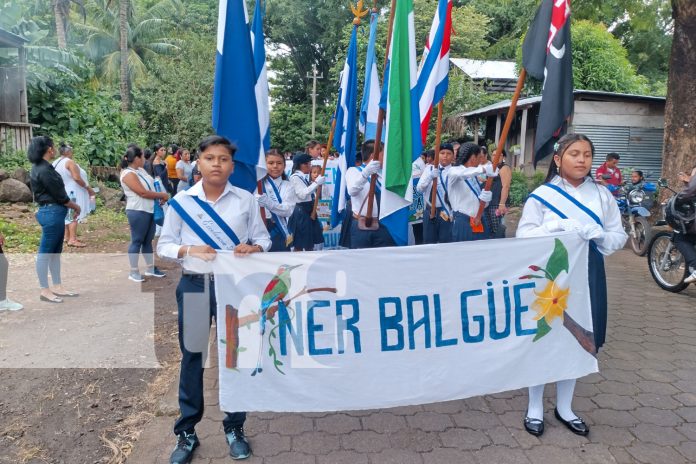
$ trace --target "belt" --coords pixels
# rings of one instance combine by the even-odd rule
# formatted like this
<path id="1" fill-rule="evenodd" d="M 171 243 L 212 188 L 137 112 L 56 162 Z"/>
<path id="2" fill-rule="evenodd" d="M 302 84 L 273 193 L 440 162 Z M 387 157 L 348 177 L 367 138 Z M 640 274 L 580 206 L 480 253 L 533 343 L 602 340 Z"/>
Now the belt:
<path id="1" fill-rule="evenodd" d="M 185 271 L 181 273 L 183 277 L 186 277 L 192 280 L 203 281 L 208 280 L 212 282 L 214 282 L 214 274 L 212 273 L 207 273 L 205 274 L 186 272 Z"/>
<path id="2" fill-rule="evenodd" d="M 360 219 L 361 216 L 355 213 L 352 213 L 353 218 L 356 219 Z M 373 220 L 377 220 L 380 218 L 376 217 L 372 217 Z"/>

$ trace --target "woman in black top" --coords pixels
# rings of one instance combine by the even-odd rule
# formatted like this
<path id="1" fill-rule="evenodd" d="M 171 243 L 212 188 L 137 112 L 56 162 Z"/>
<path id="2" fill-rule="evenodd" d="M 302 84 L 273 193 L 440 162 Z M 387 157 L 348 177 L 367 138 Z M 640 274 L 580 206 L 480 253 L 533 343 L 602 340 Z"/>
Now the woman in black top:
<path id="1" fill-rule="evenodd" d="M 78 295 L 63 288 L 60 273 L 61 269 L 60 256 L 62 250 L 65 231 L 64 226 L 68 209 L 72 209 L 74 215 L 79 215 L 80 207 L 68 197 L 61 177 L 55 170 L 50 162 L 56 156 L 52 140 L 45 136 L 39 136 L 32 139 L 28 149 L 27 156 L 32 165 L 30 177 L 34 200 L 39 206 L 36 218 L 42 228 L 42 235 L 37 256 L 36 267 L 41 291 L 40 300 L 55 303 L 63 303 L 62 297 L 72 297 Z M 53 286 L 49 288 L 48 279 L 49 269 L 52 277 Z"/>

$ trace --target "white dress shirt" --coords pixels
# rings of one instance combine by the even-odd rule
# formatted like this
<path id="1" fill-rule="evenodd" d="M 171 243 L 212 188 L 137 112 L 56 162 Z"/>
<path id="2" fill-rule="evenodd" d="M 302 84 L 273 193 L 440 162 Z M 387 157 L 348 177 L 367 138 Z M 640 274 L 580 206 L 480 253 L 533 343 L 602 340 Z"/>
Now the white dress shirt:
<path id="1" fill-rule="evenodd" d="M 295 205 L 295 197 L 289 181 L 283 180 L 282 176 L 275 179 L 269 177 L 265 179 L 264 186 L 267 196 L 273 203 L 269 206 L 265 206 L 266 216 L 268 219 L 272 218 L 271 212 L 274 213 L 282 219 L 286 219 L 291 216 Z M 276 195 L 271 183 L 274 183 L 280 195 L 280 200 Z"/>
<path id="2" fill-rule="evenodd" d="M 294 201 L 297 203 L 307 202 L 312 200 L 312 195 L 319 185 L 308 180 L 309 175 L 296 170 L 289 179 L 293 194 L 294 194 Z"/>
<path id="3" fill-rule="evenodd" d="M 215 202 L 207 200 L 201 181 L 185 191 L 180 192 L 174 197 L 175 201 L 186 195 L 195 196 L 211 205 L 213 209 L 233 230 L 242 244 L 249 243 L 261 246 L 266 252 L 271 246 L 271 241 L 267 230 L 261 218 L 257 201 L 251 193 L 227 183 L 224 192 Z M 157 246 L 157 253 L 161 258 L 177 259 L 180 248 L 184 245 L 207 245 L 184 221 L 171 206 L 167 211 L 159 240 Z M 196 273 L 212 273 L 212 264 L 199 259 L 189 256 L 183 258 L 183 267 L 186 271 Z"/>
<path id="4" fill-rule="evenodd" d="M 594 240 L 602 254 L 609 255 L 623 247 L 628 237 L 622 225 L 620 212 L 615 199 L 606 187 L 598 184 L 589 177 L 577 188 L 564 181 L 559 175 L 550 182 L 558 186 L 598 216 L 602 222 L 605 234 L 601 237 Z M 531 198 L 526 201 L 516 234 L 517 237 L 525 237 L 544 236 L 561 231 L 558 220 L 563 219 L 537 200 Z M 585 215 L 578 208 L 571 211 L 563 211 L 570 219 L 574 219 L 570 214 Z"/>
<path id="5" fill-rule="evenodd" d="M 431 174 L 434 168 L 434 165 L 428 165 L 424 170 L 420 178 L 416 187 L 417 191 L 423 194 L 425 203 L 429 206 L 431 205 L 432 179 Z M 443 206 L 441 203 L 440 198 L 445 202 L 446 190 L 448 195 L 449 183 L 448 175 L 452 165 L 441 167 L 442 171 L 438 178 L 437 189 L 440 197 L 436 196 L 436 207 L 439 208 Z M 445 205 L 449 211 L 451 205 Z"/>
<path id="6" fill-rule="evenodd" d="M 423 173 L 426 169 L 426 164 L 422 157 L 418 157 L 412 164 L 412 178 L 416 178 L 421 177 Z"/>
<path id="7" fill-rule="evenodd" d="M 353 214 L 362 216 L 367 214 L 367 199 L 369 192 L 370 184 L 370 180 L 365 178 L 360 168 L 352 167 L 346 171 L 346 185 L 348 193 L 351 199 L 351 206 Z M 374 195 L 373 200 L 372 217 L 378 217 L 378 210 L 377 195 Z M 378 186 L 381 185 L 381 175 L 378 174 Z"/>
<path id="8" fill-rule="evenodd" d="M 448 181 L 449 198 L 453 212 L 459 212 L 471 217 L 475 217 L 478 213 L 480 201 L 478 197 L 482 189 L 478 183 L 476 176 L 480 175 L 484 170 L 482 166 L 470 167 L 465 166 L 452 166 L 448 173 Z"/>

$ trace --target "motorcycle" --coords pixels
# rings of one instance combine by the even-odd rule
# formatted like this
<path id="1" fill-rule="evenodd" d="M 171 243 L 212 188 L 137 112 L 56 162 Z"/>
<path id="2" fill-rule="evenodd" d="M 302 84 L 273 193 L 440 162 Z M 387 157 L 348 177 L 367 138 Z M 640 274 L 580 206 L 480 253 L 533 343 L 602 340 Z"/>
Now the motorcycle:
<path id="1" fill-rule="evenodd" d="M 625 184 L 619 187 L 612 186 L 608 186 L 609 190 L 614 194 L 622 216 L 622 223 L 626 232 L 629 237 L 629 243 L 632 250 L 637 256 L 643 256 L 647 253 L 651 235 L 651 228 L 650 223 L 647 218 L 651 216 L 649 209 L 652 206 L 654 194 L 656 190 L 656 185 L 649 182 L 643 182 L 636 186 L 629 184 Z"/>
<path id="2" fill-rule="evenodd" d="M 671 226 L 672 230 L 659 232 L 653 237 L 649 247 L 647 256 L 650 273 L 657 284 L 663 289 L 670 292 L 677 293 L 685 289 L 689 284 L 683 282 L 690 272 L 683 256 L 674 243 L 674 227 L 682 227 L 692 221 L 696 220 L 696 208 L 692 207 L 685 209 L 676 207 L 677 192 L 671 189 L 667 184 L 666 180 L 660 179 L 659 186 L 670 190 L 673 194 L 666 202 L 662 203 L 662 219 L 656 222 L 656 226 Z"/>

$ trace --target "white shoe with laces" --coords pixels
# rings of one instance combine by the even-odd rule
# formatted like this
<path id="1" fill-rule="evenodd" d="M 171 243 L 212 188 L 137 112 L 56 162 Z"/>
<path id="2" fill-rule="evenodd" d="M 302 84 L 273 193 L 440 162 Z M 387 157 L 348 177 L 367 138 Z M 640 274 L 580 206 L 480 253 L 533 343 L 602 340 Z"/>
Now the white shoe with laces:
<path id="1" fill-rule="evenodd" d="M 684 283 L 688 283 L 687 284 L 696 282 L 696 271 L 693 271 L 691 274 L 684 279 Z"/>
<path id="2" fill-rule="evenodd" d="M 23 309 L 23 305 L 19 303 L 15 302 L 8 298 L 7 299 L 0 301 L 0 311 L 6 310 L 11 311 L 17 311 Z"/>

